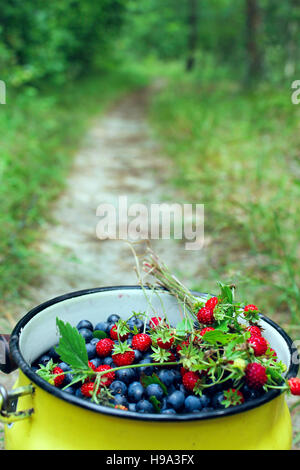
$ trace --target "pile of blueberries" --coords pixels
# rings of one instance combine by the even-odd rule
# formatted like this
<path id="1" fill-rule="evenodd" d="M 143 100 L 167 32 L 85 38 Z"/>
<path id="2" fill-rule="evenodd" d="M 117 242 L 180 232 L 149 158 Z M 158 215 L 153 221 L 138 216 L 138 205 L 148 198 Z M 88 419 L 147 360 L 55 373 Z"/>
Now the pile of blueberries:
<path id="1" fill-rule="evenodd" d="M 141 413 L 157 413 L 149 398 L 154 396 L 160 403 L 160 414 L 173 415 L 180 413 L 189 413 L 210 412 L 218 409 L 223 409 L 224 391 L 231 384 L 225 384 L 209 387 L 206 392 L 199 396 L 187 391 L 183 385 L 180 370 L 180 366 L 156 367 L 151 356 L 152 352 L 151 348 L 144 353 L 134 349 L 135 359 L 134 364 L 146 364 L 153 363 L 153 366 L 143 366 L 136 368 L 123 369 L 115 371 L 115 379 L 108 388 L 114 397 L 112 406 L 120 405 L 126 407 L 129 411 Z M 81 320 L 76 327 L 85 340 L 88 357 L 89 361 L 93 363 L 96 368 L 103 364 L 115 367 L 111 355 L 104 358 L 97 357 L 96 345 L 99 340 L 93 336 L 93 331 L 100 330 L 105 332 L 108 336 L 111 329 L 121 317 L 115 314 L 109 316 L 105 322 L 100 322 L 94 326 L 89 320 Z M 53 346 L 32 364 L 32 369 L 36 372 L 40 365 L 46 366 L 51 359 L 65 372 L 64 379 L 61 388 L 65 387 L 73 381 L 70 367 L 65 363 L 61 361 Z M 144 387 L 141 382 L 141 376 L 146 375 L 151 376 L 154 372 L 167 389 L 169 395 L 165 395 L 163 388 L 157 382 Z M 65 389 L 64 392 L 89 401 L 90 399 L 81 394 L 81 382 Z M 127 322 L 131 331 L 135 326 L 141 333 L 145 325 L 139 317 L 133 317 Z M 256 398 L 260 393 L 244 385 L 242 389 L 243 396 L 247 401 Z M 133 334 L 126 340 L 130 347 Z M 148 326 L 146 332 L 150 330 Z"/>

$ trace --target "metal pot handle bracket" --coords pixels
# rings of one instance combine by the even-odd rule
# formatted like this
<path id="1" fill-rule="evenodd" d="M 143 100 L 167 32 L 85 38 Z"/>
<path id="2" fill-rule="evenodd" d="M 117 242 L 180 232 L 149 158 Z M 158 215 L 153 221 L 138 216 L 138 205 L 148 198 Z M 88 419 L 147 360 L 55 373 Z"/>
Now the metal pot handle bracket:
<path id="1" fill-rule="evenodd" d="M 31 384 L 8 391 L 4 385 L 0 384 L 0 422 L 8 424 L 30 417 L 33 412 L 33 408 L 22 411 L 16 411 L 18 398 L 27 395 L 32 395 L 34 392 L 34 386 Z M 7 374 L 17 369 L 17 366 L 10 355 L 9 344 L 10 335 L 0 335 L 0 370 Z"/>

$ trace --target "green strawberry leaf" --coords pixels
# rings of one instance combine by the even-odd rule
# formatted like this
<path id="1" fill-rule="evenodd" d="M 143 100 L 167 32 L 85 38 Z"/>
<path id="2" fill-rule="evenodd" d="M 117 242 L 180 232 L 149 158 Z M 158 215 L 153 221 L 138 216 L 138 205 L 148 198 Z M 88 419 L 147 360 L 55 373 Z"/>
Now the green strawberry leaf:
<path id="1" fill-rule="evenodd" d="M 161 404 L 159 400 L 153 395 L 154 396 L 150 396 L 149 400 L 152 404 L 154 408 L 157 413 L 160 413 L 161 408 Z"/>
<path id="2" fill-rule="evenodd" d="M 161 381 L 158 376 L 154 373 L 150 376 L 146 376 L 148 375 L 143 374 L 141 378 L 141 382 L 144 388 L 151 384 L 156 384 L 160 385 L 166 395 L 168 395 L 167 387 Z"/>
<path id="3" fill-rule="evenodd" d="M 80 334 L 76 328 L 71 326 L 69 323 L 65 323 L 57 317 L 56 322 L 60 335 L 59 345 L 54 349 L 59 355 L 62 361 L 70 365 L 72 369 L 79 370 L 89 370 L 88 361 L 88 357 L 85 344 L 84 338 Z"/>
<path id="4" fill-rule="evenodd" d="M 103 332 L 105 331 L 99 330 L 95 330 L 93 333 L 93 335 L 94 337 L 99 339 L 103 339 L 108 337 L 107 333 Z"/>

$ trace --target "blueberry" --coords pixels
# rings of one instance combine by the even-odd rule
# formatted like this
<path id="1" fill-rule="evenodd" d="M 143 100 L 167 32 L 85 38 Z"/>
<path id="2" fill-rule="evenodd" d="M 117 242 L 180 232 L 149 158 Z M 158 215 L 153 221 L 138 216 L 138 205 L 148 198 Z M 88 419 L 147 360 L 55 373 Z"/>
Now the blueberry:
<path id="1" fill-rule="evenodd" d="M 127 407 L 128 407 L 128 402 L 125 396 L 120 394 L 116 394 L 113 401 L 114 405 L 121 405 Z"/>
<path id="2" fill-rule="evenodd" d="M 169 395 L 176 391 L 177 390 L 174 384 L 172 384 L 168 387 L 167 391 L 168 389 L 168 395 Z"/>
<path id="3" fill-rule="evenodd" d="M 118 394 L 125 395 L 127 392 L 127 387 L 125 383 L 121 381 L 117 380 L 116 380 L 112 382 L 109 388 L 113 394 Z"/>
<path id="4" fill-rule="evenodd" d="M 211 386 L 206 389 L 206 393 L 210 396 L 212 396 L 221 391 L 222 391 L 222 384 L 216 384 Z M 209 383 L 208 381 L 207 383 Z"/>
<path id="5" fill-rule="evenodd" d="M 143 366 L 138 368 L 138 372 L 141 374 L 152 375 L 154 371 L 154 368 L 151 366 Z M 147 364 L 149 363 L 149 359 L 144 359 L 140 361 L 139 364 Z"/>
<path id="6" fill-rule="evenodd" d="M 138 350 L 134 350 L 134 353 L 135 357 L 134 362 L 136 363 L 140 362 L 143 358 L 143 356 L 142 352 Z"/>
<path id="7" fill-rule="evenodd" d="M 136 406 L 136 411 L 140 413 L 152 413 L 154 412 L 154 408 L 152 404 L 147 400 L 143 399 L 138 402 Z"/>
<path id="8" fill-rule="evenodd" d="M 201 402 L 201 406 L 204 408 L 209 407 L 211 403 L 211 399 L 208 395 L 204 394 L 203 393 L 201 397 L 199 397 L 199 398 Z"/>
<path id="9" fill-rule="evenodd" d="M 185 398 L 186 397 L 188 396 L 188 392 L 182 383 L 181 384 L 177 384 L 177 389 L 184 394 Z"/>
<path id="10" fill-rule="evenodd" d="M 173 382 L 175 377 L 172 371 L 173 370 L 163 369 L 159 371 L 158 376 L 162 383 L 166 385 L 168 387 L 173 384 Z"/>
<path id="11" fill-rule="evenodd" d="M 133 317 L 128 321 L 128 325 L 131 331 L 132 329 L 133 331 L 135 325 L 139 332 L 142 332 L 144 325 L 143 321 L 139 318 L 135 317 Z"/>
<path id="12" fill-rule="evenodd" d="M 95 337 L 91 339 L 90 344 L 96 345 L 99 341 L 99 338 L 95 338 Z"/>
<path id="13" fill-rule="evenodd" d="M 71 386 L 67 388 L 63 391 L 69 394 L 74 395 L 76 394 L 76 388 L 72 386 Z"/>
<path id="14" fill-rule="evenodd" d="M 131 383 L 128 388 L 128 397 L 131 402 L 135 402 L 136 403 L 141 400 L 144 394 L 144 389 L 140 382 L 135 381 Z"/>
<path id="15" fill-rule="evenodd" d="M 78 331 L 85 340 L 86 343 L 90 342 L 92 340 L 93 336 L 93 334 L 91 330 L 86 328 L 82 328 L 78 330 Z"/>
<path id="16" fill-rule="evenodd" d="M 175 409 L 171 408 L 167 408 L 169 409 L 165 409 L 161 411 L 161 414 L 168 414 L 175 415 L 176 413 Z"/>
<path id="17" fill-rule="evenodd" d="M 88 330 L 93 331 L 93 325 L 90 321 L 86 320 L 82 320 L 77 324 L 76 328 L 79 330 L 80 329 L 90 329 Z"/>
<path id="18" fill-rule="evenodd" d="M 224 394 L 221 390 L 221 392 L 217 392 L 212 398 L 212 407 L 215 409 L 225 409 L 225 405 L 221 402 L 225 399 Z"/>
<path id="19" fill-rule="evenodd" d="M 180 371 L 175 369 L 172 369 L 171 372 L 173 376 L 174 383 L 175 385 L 177 384 L 181 384 L 182 382 L 182 377 Z"/>
<path id="20" fill-rule="evenodd" d="M 109 332 L 109 328 L 110 326 L 108 322 L 100 322 L 96 324 L 94 330 L 96 331 L 98 330 L 103 331 L 108 334 Z"/>
<path id="21" fill-rule="evenodd" d="M 176 411 L 180 410 L 183 406 L 185 401 L 185 397 L 184 393 L 178 390 L 169 395 L 167 399 L 167 404 L 171 407 L 175 409 Z"/>
<path id="22" fill-rule="evenodd" d="M 106 357 L 103 359 L 103 363 L 104 365 L 108 365 L 112 367 L 113 369 L 114 365 L 112 357 L 108 357 L 110 356 Z"/>
<path id="23" fill-rule="evenodd" d="M 189 413 L 190 412 L 196 411 L 200 411 L 202 407 L 201 401 L 200 401 L 199 397 L 197 397 L 193 395 L 189 395 L 185 400 L 185 411 Z"/>
<path id="24" fill-rule="evenodd" d="M 213 409 L 215 408 L 209 407 L 205 407 L 203 408 L 202 408 L 201 412 L 207 412 L 207 413 L 215 410 Z"/>
<path id="25" fill-rule="evenodd" d="M 96 356 L 96 345 L 91 343 L 87 343 L 86 346 L 87 353 L 88 357 L 89 360 L 95 358 Z"/>
<path id="26" fill-rule="evenodd" d="M 98 357 L 96 357 L 90 360 L 90 361 L 96 368 L 103 364 L 102 359 Z"/>
<path id="27" fill-rule="evenodd" d="M 55 347 L 54 346 L 50 348 L 48 352 L 48 355 L 52 358 L 54 362 L 58 362 L 60 359 L 60 358 L 59 354 L 55 351 Z"/>
<path id="28" fill-rule="evenodd" d="M 65 362 L 61 362 L 58 364 L 58 368 L 59 367 L 65 372 L 70 371 L 71 369 L 71 367 L 67 364 Z"/>
<path id="29" fill-rule="evenodd" d="M 115 314 L 110 315 L 107 319 L 108 324 L 109 323 L 113 323 L 113 324 L 117 323 L 120 318 L 120 316 Z"/>
<path id="30" fill-rule="evenodd" d="M 73 380 L 74 378 L 72 374 L 70 373 L 66 373 L 64 377 L 64 381 L 63 384 L 64 386 L 70 384 Z"/>
<path id="31" fill-rule="evenodd" d="M 75 393 L 75 396 L 79 398 L 85 399 L 86 398 L 81 392 L 81 388 L 78 388 Z"/>
<path id="32" fill-rule="evenodd" d="M 134 370 L 132 369 L 120 369 L 115 372 L 116 379 L 124 382 L 127 384 L 131 383 L 136 378 L 136 374 Z"/>
<path id="33" fill-rule="evenodd" d="M 262 395 L 262 391 L 260 390 L 256 390 L 251 388 L 247 385 L 244 385 L 241 391 L 246 401 L 247 400 L 252 400 L 257 398 L 261 396 Z"/>
<path id="34" fill-rule="evenodd" d="M 43 354 L 45 355 L 39 356 L 41 357 L 37 359 L 36 362 L 38 365 L 42 364 L 40 365 L 46 366 L 47 364 L 51 359 L 51 357 L 47 354 Z"/>
<path id="35" fill-rule="evenodd" d="M 147 386 L 145 392 L 148 398 L 152 397 L 150 396 L 154 396 L 159 400 L 161 400 L 163 398 L 164 394 L 163 390 L 160 385 L 156 384 L 151 384 Z"/>
<path id="36" fill-rule="evenodd" d="M 128 410 L 131 411 L 136 412 L 136 403 L 129 403 L 128 406 Z"/>

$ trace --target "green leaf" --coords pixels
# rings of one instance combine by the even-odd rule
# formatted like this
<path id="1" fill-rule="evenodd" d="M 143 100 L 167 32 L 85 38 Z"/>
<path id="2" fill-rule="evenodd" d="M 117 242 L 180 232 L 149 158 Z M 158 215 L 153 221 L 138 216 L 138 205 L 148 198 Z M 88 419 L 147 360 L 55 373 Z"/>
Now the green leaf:
<path id="1" fill-rule="evenodd" d="M 220 330 L 215 330 L 213 331 L 209 331 L 202 336 L 203 340 L 213 345 L 219 343 L 223 345 L 227 344 L 237 337 L 233 334 L 227 334 Z"/>
<path id="2" fill-rule="evenodd" d="M 154 373 L 150 376 L 148 376 L 144 374 L 142 375 L 141 380 L 142 385 L 146 388 L 148 385 L 152 384 L 156 384 L 160 385 L 166 395 L 168 395 L 167 387 L 161 381 L 158 376 Z"/>
<path id="3" fill-rule="evenodd" d="M 88 357 L 85 344 L 84 338 L 80 334 L 76 328 L 71 326 L 69 323 L 65 323 L 61 320 L 57 318 L 56 323 L 60 333 L 60 338 L 59 345 L 55 349 L 59 355 L 62 361 L 70 365 L 72 369 L 87 370 L 89 369 L 88 362 Z"/>
<path id="4" fill-rule="evenodd" d="M 190 318 L 186 318 L 180 322 L 176 325 L 176 335 L 181 336 L 181 335 L 191 331 L 192 329 L 193 331 L 193 320 Z"/>
<path id="5" fill-rule="evenodd" d="M 153 395 L 154 396 L 150 396 L 149 400 L 152 404 L 154 408 L 157 413 L 160 413 L 161 408 L 161 404 L 159 400 Z"/>
<path id="6" fill-rule="evenodd" d="M 94 337 L 99 339 L 103 339 L 108 337 L 107 333 L 101 330 L 95 330 L 93 333 L 93 335 Z"/>

